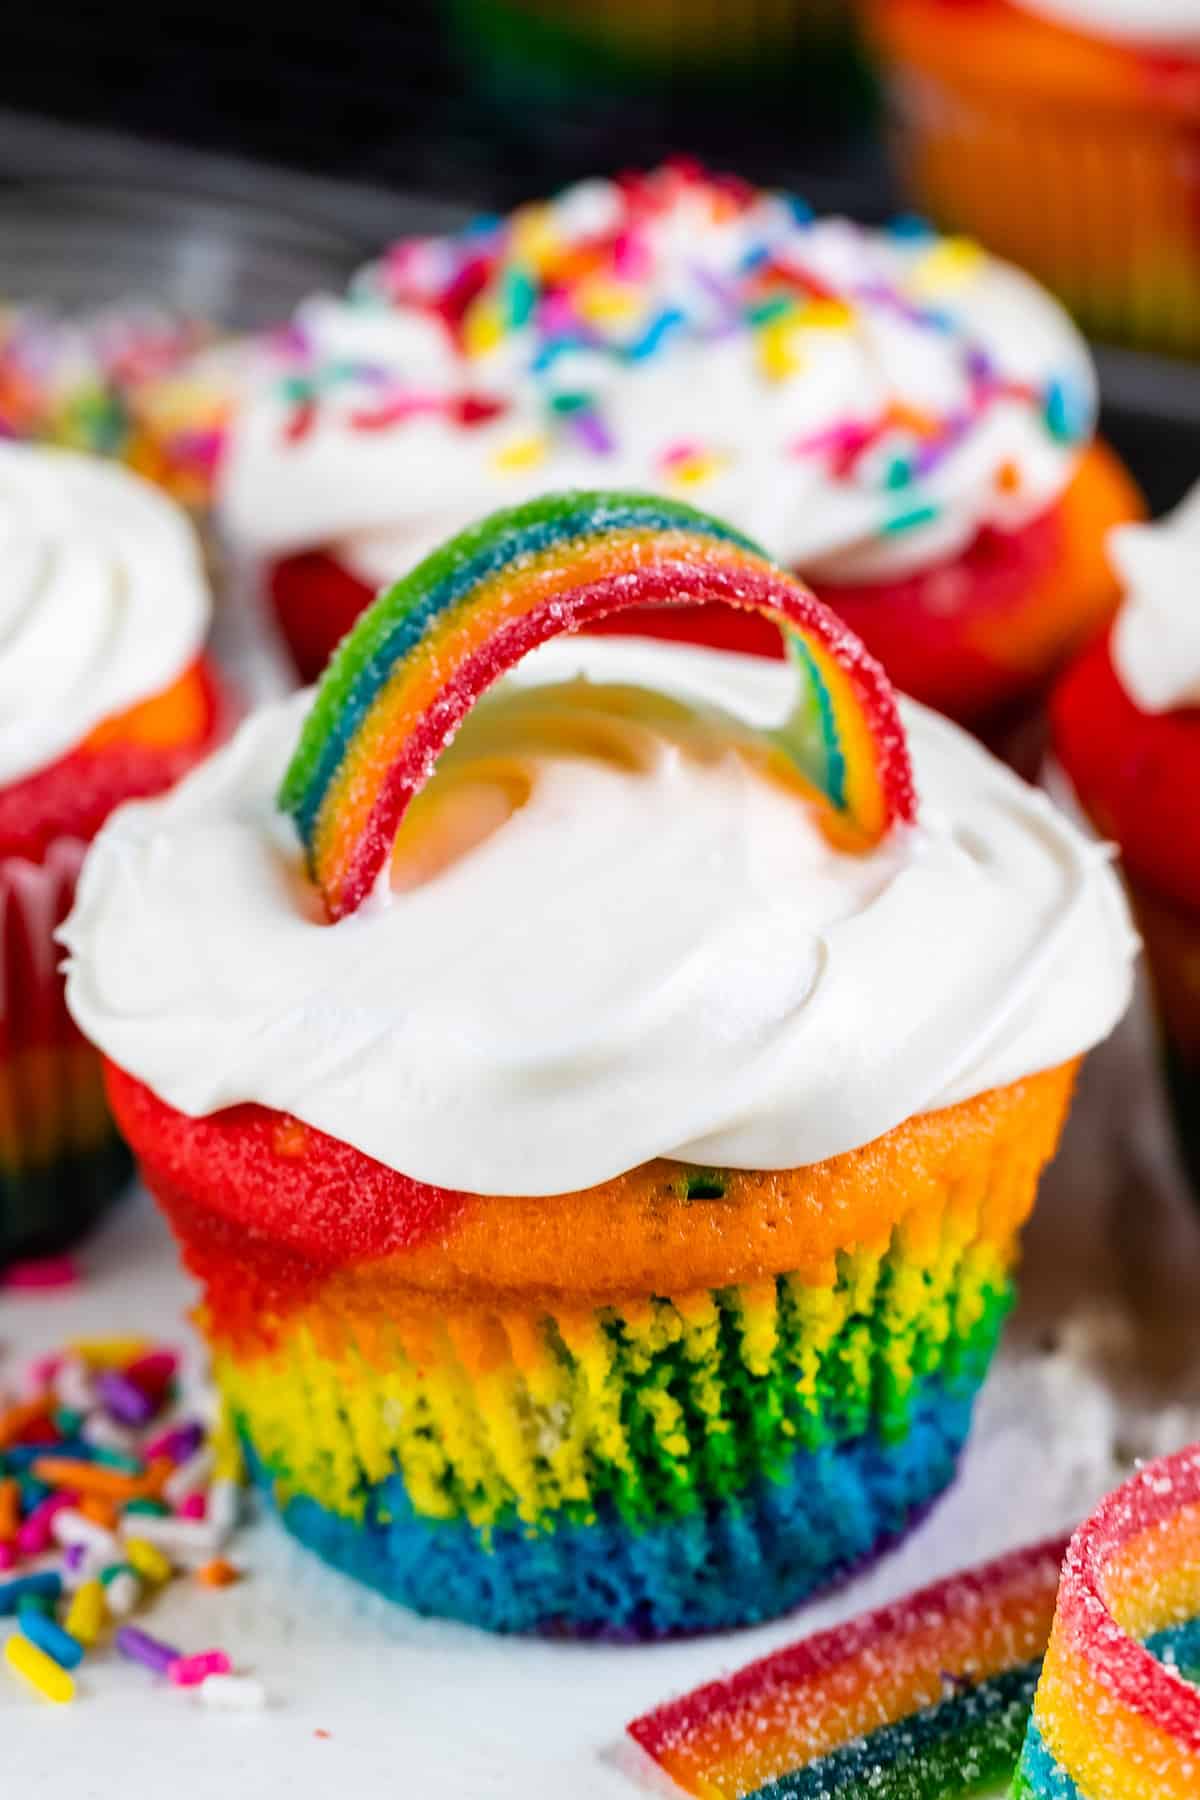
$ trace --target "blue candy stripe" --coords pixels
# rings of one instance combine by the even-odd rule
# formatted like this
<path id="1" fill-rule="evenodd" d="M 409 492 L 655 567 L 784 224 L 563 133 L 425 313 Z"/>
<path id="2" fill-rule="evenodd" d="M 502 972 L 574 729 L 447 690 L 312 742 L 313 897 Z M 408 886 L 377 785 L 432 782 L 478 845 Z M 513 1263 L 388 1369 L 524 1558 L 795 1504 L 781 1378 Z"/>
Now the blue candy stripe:
<path id="1" fill-rule="evenodd" d="M 484 581 L 522 557 L 533 556 L 562 543 L 620 529 L 687 530 L 762 555 L 756 544 L 732 528 L 687 507 L 636 496 L 613 499 L 584 493 L 571 513 L 544 519 L 536 518 L 537 505 L 515 509 L 497 536 L 493 522 L 484 522 L 485 542 L 472 552 L 469 533 L 450 573 L 427 587 L 429 566 L 444 554 L 440 549 L 376 600 L 363 622 L 383 633 L 355 677 L 340 712 L 338 729 L 330 735 L 293 814 L 304 838 L 309 838 L 327 790 L 343 760 L 348 747 L 396 664 L 413 650 L 433 623 Z M 335 656 L 324 682 L 336 681 L 342 659 L 359 656 L 363 632 L 357 626 Z M 598 528 L 598 510 L 603 504 L 603 515 Z"/>

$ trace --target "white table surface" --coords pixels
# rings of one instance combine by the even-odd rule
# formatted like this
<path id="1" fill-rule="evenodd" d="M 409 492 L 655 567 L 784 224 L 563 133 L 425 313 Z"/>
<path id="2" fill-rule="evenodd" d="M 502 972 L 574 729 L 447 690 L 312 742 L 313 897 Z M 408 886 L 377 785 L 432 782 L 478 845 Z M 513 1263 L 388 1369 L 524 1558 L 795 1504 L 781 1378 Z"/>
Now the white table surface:
<path id="1" fill-rule="evenodd" d="M 1141 1456 L 1200 1437 L 1200 1214 L 1183 1199 L 1158 1115 L 1146 1018 L 1139 1010 L 1112 1045 L 1092 1059 L 1067 1139 L 1028 1234 L 1023 1300 L 979 1407 L 976 1429 L 959 1482 L 913 1537 L 851 1588 L 770 1626 L 694 1641 L 639 1648 L 508 1640 L 411 1616 L 324 1569 L 267 1518 L 249 1524 L 234 1542 L 251 1575 L 237 1587 L 214 1592 L 180 1580 L 148 1612 L 147 1628 L 191 1650 L 219 1643 L 266 1684 L 271 1703 L 261 1714 L 215 1714 L 108 1651 L 87 1659 L 74 1706 L 49 1707 L 0 1670 L 0 1794 L 48 1800 L 276 1800 L 314 1800 L 338 1793 L 443 1800 L 626 1800 L 668 1786 L 622 1736 L 626 1721 L 664 1698 L 968 1563 L 1069 1526 Z M 77 1334 L 135 1330 L 182 1342 L 191 1292 L 151 1203 L 140 1193 L 121 1206 L 83 1252 L 84 1283 L 60 1294 L 0 1293 L 0 1370 Z M 263 665 L 239 646 L 235 655 L 257 693 L 271 684 Z"/>

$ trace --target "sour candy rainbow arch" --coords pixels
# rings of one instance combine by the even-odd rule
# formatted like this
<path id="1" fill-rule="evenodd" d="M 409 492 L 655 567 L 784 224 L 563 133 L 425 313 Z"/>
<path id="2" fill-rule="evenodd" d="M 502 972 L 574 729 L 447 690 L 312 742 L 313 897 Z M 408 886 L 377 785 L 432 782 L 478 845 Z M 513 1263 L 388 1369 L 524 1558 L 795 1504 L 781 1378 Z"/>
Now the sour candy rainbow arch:
<path id="1" fill-rule="evenodd" d="M 798 703 L 786 724 L 768 738 L 818 788 L 864 846 L 916 815 L 911 769 L 893 692 L 881 668 L 830 610 L 734 529 L 683 504 L 632 493 L 577 492 L 550 496 L 494 514 L 447 543 L 373 603 L 338 649 L 322 681 L 281 791 L 280 804 L 296 823 L 313 877 L 334 921 L 358 908 L 387 860 L 403 815 L 472 705 L 497 678 L 545 640 L 633 607 L 688 605 L 711 600 L 765 613 L 783 632 L 799 679 Z"/>
<path id="2" fill-rule="evenodd" d="M 1022 1757 L 1012 1791 L 1013 1800 L 1193 1800 L 1200 1791 L 1200 1629 L 1200 1449 L 1200 1445 L 1148 1465 L 1103 1503 L 1072 1539 L 1065 1562 L 1053 1628 Z"/>
<path id="3" fill-rule="evenodd" d="M 632 1722 L 628 1732 L 684 1791 L 707 1800 L 849 1800 L 868 1793 L 876 1800 L 949 1800 L 1006 1782 L 1016 1762 L 1052 1620 L 1065 1541 L 1057 1540 L 1016 1552 L 946 1580 L 842 1626 L 814 1635 Z"/>

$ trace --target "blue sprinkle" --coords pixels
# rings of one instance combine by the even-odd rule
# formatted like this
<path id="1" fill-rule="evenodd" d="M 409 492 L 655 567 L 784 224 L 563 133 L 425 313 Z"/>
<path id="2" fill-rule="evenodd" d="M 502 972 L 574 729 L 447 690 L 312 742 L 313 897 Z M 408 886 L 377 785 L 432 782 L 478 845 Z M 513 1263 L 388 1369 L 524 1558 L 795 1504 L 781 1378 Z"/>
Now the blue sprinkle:
<path id="1" fill-rule="evenodd" d="M 562 355 L 589 347 L 586 340 L 577 335 L 563 334 L 549 338 L 542 344 L 532 362 L 533 373 L 543 373 L 553 366 L 554 362 Z"/>
<path id="2" fill-rule="evenodd" d="M 21 1600 L 28 1595 L 43 1596 L 55 1600 L 60 1597 L 62 1590 L 61 1576 L 56 1571 L 48 1571 L 15 1578 L 0 1585 L 0 1616 L 16 1613 Z"/>
<path id="3" fill-rule="evenodd" d="M 20 1628 L 24 1636 L 41 1649 L 61 1667 L 68 1670 L 76 1668 L 83 1659 L 84 1652 L 82 1644 L 51 1618 L 35 1613 L 22 1612 Z"/>
<path id="4" fill-rule="evenodd" d="M 938 518 L 938 508 L 930 503 L 914 507 L 905 512 L 895 515 L 882 526 L 883 535 L 896 535 L 916 528 Z"/>
<path id="5" fill-rule="evenodd" d="M 889 236 L 904 241 L 917 242 L 930 239 L 938 235 L 932 225 L 920 215 L 910 213 L 897 215 L 889 222 L 886 229 Z"/>
<path id="6" fill-rule="evenodd" d="M 761 243 L 751 247 L 742 256 L 739 267 L 741 273 L 751 273 L 769 260 L 771 254 L 767 245 Z"/>
<path id="7" fill-rule="evenodd" d="M 1075 383 L 1065 378 L 1055 377 L 1047 385 L 1044 402 L 1044 416 L 1047 429 L 1056 440 L 1068 443 L 1078 442 L 1089 434 L 1091 426 L 1091 409 L 1086 396 Z"/>
<path id="8" fill-rule="evenodd" d="M 640 338 L 626 348 L 627 360 L 635 362 L 647 359 L 656 353 L 666 337 L 686 323 L 685 316 L 679 308 L 666 308 L 653 318 Z"/>
<path id="9" fill-rule="evenodd" d="M 498 214 L 481 213 L 472 218 L 461 231 L 461 238 L 469 238 L 489 235 L 501 227 L 503 221 Z"/>
<path id="10" fill-rule="evenodd" d="M 802 197 L 785 192 L 781 197 L 791 214 L 794 223 L 800 226 L 808 226 L 813 222 L 815 215 L 812 207 Z"/>

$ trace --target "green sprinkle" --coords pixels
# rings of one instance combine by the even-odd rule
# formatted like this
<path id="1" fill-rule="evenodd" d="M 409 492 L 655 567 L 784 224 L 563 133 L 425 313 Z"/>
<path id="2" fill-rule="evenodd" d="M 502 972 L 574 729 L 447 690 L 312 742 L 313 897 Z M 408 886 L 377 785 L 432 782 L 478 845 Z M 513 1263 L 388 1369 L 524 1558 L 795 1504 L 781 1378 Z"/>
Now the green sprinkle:
<path id="1" fill-rule="evenodd" d="M 168 1506 L 160 1500 L 148 1497 L 141 1497 L 129 1501 L 123 1509 L 126 1514 L 160 1517 L 167 1516 L 169 1512 Z"/>
<path id="2" fill-rule="evenodd" d="M 104 1446 L 93 1446 L 90 1460 L 117 1472 L 134 1476 L 139 1476 L 145 1473 L 145 1463 L 135 1456 Z"/>
<path id="3" fill-rule="evenodd" d="M 555 394 L 551 397 L 550 404 L 554 412 L 566 414 L 588 409 L 594 405 L 594 396 L 590 393 L 578 391 L 568 391 Z"/>
<path id="4" fill-rule="evenodd" d="M 897 457 L 889 464 L 884 479 L 884 485 L 890 491 L 896 491 L 909 485 L 913 477 L 912 466 L 906 458 Z"/>
<path id="5" fill-rule="evenodd" d="M 54 1424 L 56 1428 L 64 1438 L 76 1438 L 84 1422 L 85 1415 L 81 1411 L 64 1407 L 57 1410 L 54 1414 Z"/>
<path id="6" fill-rule="evenodd" d="M 751 325 L 762 326 L 795 310 L 795 301 L 789 296 L 778 295 L 762 301 L 748 308 L 745 316 Z"/>
<path id="7" fill-rule="evenodd" d="M 50 1595 L 34 1592 L 27 1592 L 18 1599 L 17 1613 L 18 1619 L 31 1613 L 50 1618 L 55 1617 L 55 1601 Z"/>
<path id="8" fill-rule="evenodd" d="M 519 328 L 525 325 L 532 316 L 537 300 L 537 286 L 527 270 L 515 265 L 508 270 L 504 278 L 503 291 L 507 322 L 511 328 Z"/>
<path id="9" fill-rule="evenodd" d="M 883 525 L 882 530 L 884 535 L 896 535 L 916 528 L 932 521 L 938 517 L 938 508 L 931 504 L 925 504 L 895 515 Z"/>
<path id="10" fill-rule="evenodd" d="M 99 1578 L 102 1584 L 107 1587 L 120 1576 L 126 1574 L 137 1574 L 128 1563 L 118 1562 L 106 1566 L 100 1572 Z"/>

